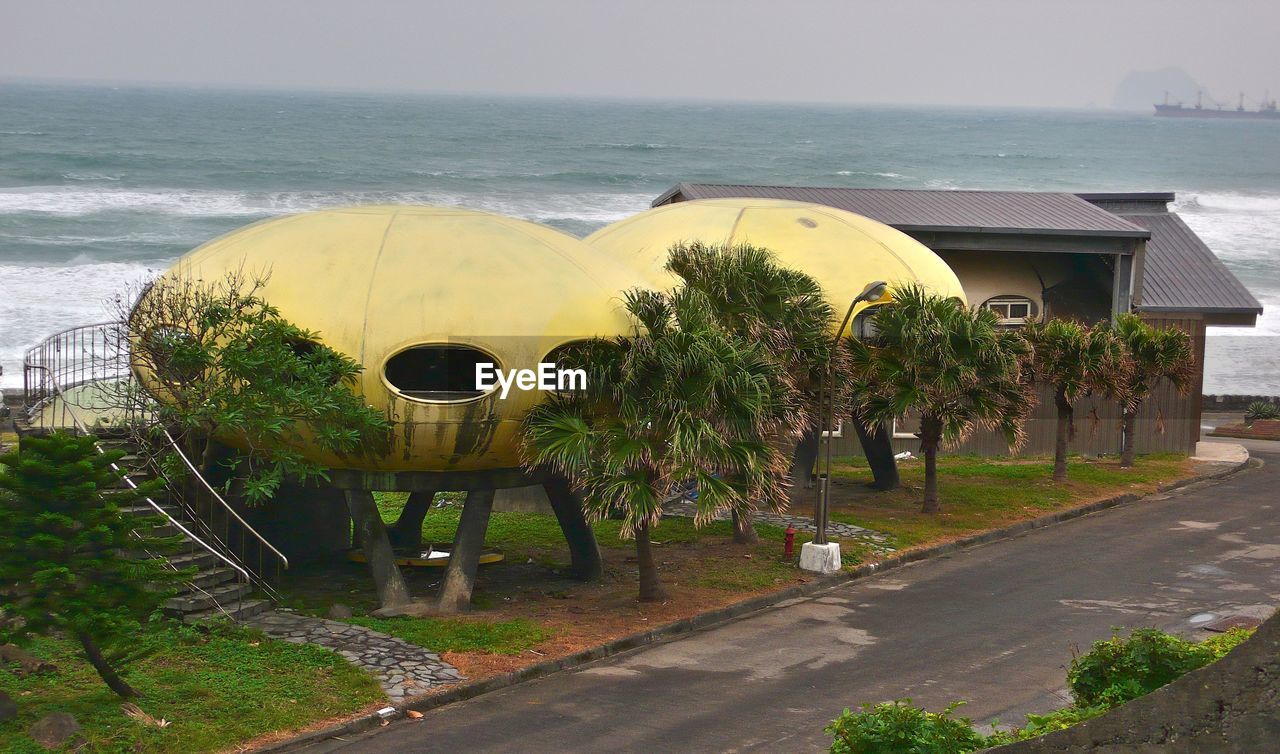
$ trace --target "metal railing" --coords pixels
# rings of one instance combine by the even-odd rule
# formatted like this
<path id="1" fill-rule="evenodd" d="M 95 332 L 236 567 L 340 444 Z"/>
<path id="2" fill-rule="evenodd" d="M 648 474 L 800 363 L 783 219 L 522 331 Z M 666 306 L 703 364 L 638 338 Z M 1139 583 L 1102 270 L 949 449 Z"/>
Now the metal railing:
<path id="1" fill-rule="evenodd" d="M 159 425 L 153 405 L 133 377 L 126 323 L 115 321 L 91 324 L 62 331 L 27 351 L 24 361 L 24 419 L 29 428 L 44 430 L 66 429 L 88 434 L 101 434 L 108 431 L 129 433 L 154 450 L 174 453 L 194 481 L 202 489 L 209 504 L 200 507 L 179 493 L 183 486 L 168 477 L 155 452 L 148 455 L 150 470 L 166 484 L 190 519 L 185 525 L 150 498 L 146 502 L 200 549 L 209 552 L 236 572 L 239 578 L 278 599 L 266 576 L 268 559 L 277 571 L 289 566 L 287 558 L 240 515 L 196 468 L 167 429 Z M 126 470 L 112 465 L 129 487 L 138 488 Z M 256 554 L 256 568 L 251 569 L 245 561 L 251 551 Z M 90 417 L 94 420 L 93 428 L 84 420 Z M 230 546 L 238 538 L 239 550 Z M 209 594 L 192 583 L 195 590 Z M 161 435 L 165 442 L 156 443 Z"/>
<path id="2" fill-rule="evenodd" d="M 264 558 L 269 553 L 277 569 L 277 578 L 279 569 L 288 569 L 289 565 L 288 558 L 265 538 L 230 505 L 225 499 L 205 478 L 182 450 L 178 442 L 167 429 L 161 427 L 160 431 L 168 443 L 168 449 L 172 451 L 191 475 L 218 506 L 212 509 L 222 511 L 223 535 L 219 540 L 230 549 L 232 520 L 236 525 L 235 529 L 239 534 L 240 539 L 238 551 L 243 559 L 251 546 L 257 554 L 257 568 L 253 571 L 258 577 L 254 582 L 274 599 L 279 600 L 279 596 L 265 578 Z"/>

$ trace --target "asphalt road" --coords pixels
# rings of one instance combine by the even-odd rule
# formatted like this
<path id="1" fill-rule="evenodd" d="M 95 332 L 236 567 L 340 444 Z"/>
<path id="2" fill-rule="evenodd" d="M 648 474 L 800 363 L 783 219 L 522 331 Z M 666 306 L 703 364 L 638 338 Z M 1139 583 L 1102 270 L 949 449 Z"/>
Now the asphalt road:
<path id="1" fill-rule="evenodd" d="M 1064 677 L 1074 649 L 1110 635 L 1113 626 L 1147 626 L 1207 637 L 1190 619 L 1200 614 L 1265 616 L 1280 603 L 1280 455 L 1263 446 L 1251 450 L 1268 464 L 1215 484 L 1189 488 L 835 588 L 829 592 L 678 639 L 428 712 L 421 721 L 401 721 L 364 737 L 326 743 L 312 751 L 373 752 L 647 752 L 820 751 L 830 742 L 821 729 L 846 706 L 904 697 L 935 710 L 954 700 L 968 700 L 963 713 L 978 721 L 1020 722 L 1025 711 L 1043 711 L 1066 704 Z"/>

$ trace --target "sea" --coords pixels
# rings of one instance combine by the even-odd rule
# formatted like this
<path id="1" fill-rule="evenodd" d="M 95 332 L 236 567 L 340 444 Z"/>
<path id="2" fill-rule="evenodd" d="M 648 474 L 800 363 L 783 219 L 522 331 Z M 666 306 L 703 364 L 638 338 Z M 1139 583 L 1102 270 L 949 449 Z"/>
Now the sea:
<path id="1" fill-rule="evenodd" d="M 590 100 L 53 85 L 0 83 L 0 386 L 20 386 L 23 350 L 64 328 L 109 319 L 115 298 L 155 275 L 192 247 L 257 219 L 325 207 L 380 202 L 465 206 L 530 219 L 579 236 L 643 210 L 662 192 L 680 181 L 898 188 L 1177 192 L 1176 209 L 1267 308 L 1256 328 L 1212 328 L 1209 340 L 1205 387 L 1208 392 L 1280 395 L 1280 123 L 1173 119 L 1104 110 L 1029 110 Z"/>

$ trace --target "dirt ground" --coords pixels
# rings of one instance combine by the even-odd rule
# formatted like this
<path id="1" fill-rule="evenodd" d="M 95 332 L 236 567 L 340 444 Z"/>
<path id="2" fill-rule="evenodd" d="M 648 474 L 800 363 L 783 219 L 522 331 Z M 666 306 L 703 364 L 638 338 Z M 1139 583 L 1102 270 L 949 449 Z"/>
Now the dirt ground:
<path id="1" fill-rule="evenodd" d="M 583 583 L 567 577 L 561 570 L 533 562 L 503 562 L 481 567 L 473 600 L 477 607 L 467 618 L 482 621 L 500 621 L 522 618 L 535 621 L 550 630 L 549 639 L 518 655 L 500 655 L 475 652 L 445 652 L 442 656 L 472 680 L 514 670 L 546 659 L 564 656 L 629 634 L 645 630 L 812 579 L 781 559 L 782 543 L 763 540 L 758 546 L 735 545 L 729 537 L 707 537 L 698 542 L 655 546 L 667 599 L 657 603 L 639 603 L 636 598 L 638 586 L 634 553 L 630 549 L 601 548 L 606 573 L 599 583 Z M 348 605 L 359 615 L 377 608 L 366 566 L 358 563 L 340 562 L 300 568 L 281 585 L 286 605 L 323 616 L 333 602 Z M 409 590 L 417 599 L 429 598 L 436 590 L 444 570 L 439 568 L 404 568 Z M 713 571 L 718 580 L 709 586 L 707 572 Z"/>

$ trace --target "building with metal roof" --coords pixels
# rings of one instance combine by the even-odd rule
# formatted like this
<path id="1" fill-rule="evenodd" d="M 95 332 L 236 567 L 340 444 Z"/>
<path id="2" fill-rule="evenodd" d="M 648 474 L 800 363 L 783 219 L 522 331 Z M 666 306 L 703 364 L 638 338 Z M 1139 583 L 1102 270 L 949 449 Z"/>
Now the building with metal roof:
<path id="1" fill-rule="evenodd" d="M 680 183 L 654 200 L 653 207 L 689 200 L 728 198 L 771 198 L 824 204 L 871 218 L 909 234 L 947 259 L 967 287 L 978 284 L 980 275 L 964 273 L 966 262 L 957 260 L 965 251 L 983 254 L 1007 269 L 1008 258 L 988 256 L 993 253 L 1109 255 L 1116 310 L 1198 314 L 1210 325 L 1253 325 L 1263 307 L 1192 230 L 1168 206 L 1176 197 L 1171 193 L 1096 193 L 891 189 Z M 970 302 L 980 303 L 986 299 L 970 294 Z"/>
<path id="2" fill-rule="evenodd" d="M 1131 310 L 1161 325 L 1183 328 L 1192 336 L 1198 360 L 1203 364 L 1206 326 L 1253 326 L 1263 307 L 1169 206 L 1176 199 L 1173 193 L 1104 193 L 891 189 L 680 183 L 653 200 L 654 207 L 690 201 L 770 198 L 825 205 L 868 217 L 905 233 L 936 252 L 955 271 L 970 304 L 995 309 L 1011 327 L 1033 316 L 1059 316 L 1094 322 Z M 1188 396 L 1181 396 L 1165 385 L 1146 403 L 1138 423 L 1140 450 L 1192 452 L 1200 432 L 1202 369 Z M 1028 453 L 1052 452 L 1052 401 L 1043 401 L 1032 421 Z M 1096 431 L 1078 434 L 1073 450 L 1084 453 L 1112 452 L 1119 434 Z M 1118 417 L 1118 408 L 1093 397 L 1076 414 L 1092 416 L 1095 429 Z M 963 447 L 966 452 L 1006 453 L 1001 442 L 981 434 Z M 907 427 L 898 429 L 902 450 L 915 442 Z"/>
<path id="3" fill-rule="evenodd" d="M 1169 211 L 1168 206 L 1175 198 L 1174 193 L 1095 193 L 1078 196 L 1152 233 L 1145 245 L 1138 279 L 1140 292 L 1134 303 L 1135 310 L 1142 312 L 1195 312 L 1204 314 L 1209 325 L 1254 325 L 1263 307 L 1213 252 L 1176 213 Z"/>

